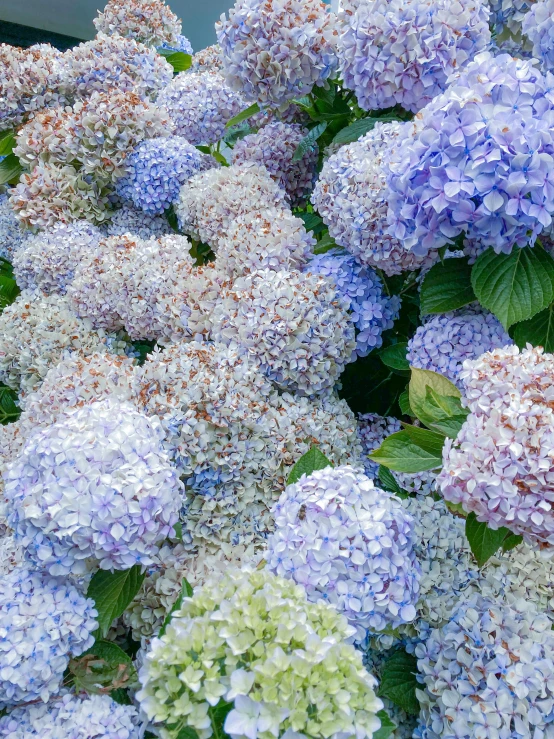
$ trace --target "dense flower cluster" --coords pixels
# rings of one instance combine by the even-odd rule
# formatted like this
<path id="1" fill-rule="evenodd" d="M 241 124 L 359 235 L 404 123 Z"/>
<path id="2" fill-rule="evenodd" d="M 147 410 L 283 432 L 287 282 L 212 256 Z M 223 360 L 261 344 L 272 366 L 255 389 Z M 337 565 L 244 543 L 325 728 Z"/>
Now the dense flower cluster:
<path id="1" fill-rule="evenodd" d="M 0 197 L 0 257 L 12 260 L 15 254 L 26 238 L 27 235 L 22 228 L 13 211 L 7 195 L 3 194 Z"/>
<path id="2" fill-rule="evenodd" d="M 414 619 L 419 586 L 419 570 L 414 553 L 414 521 L 402 507 L 400 500 L 376 487 L 367 476 L 353 468 L 341 466 L 318 471 L 287 487 L 274 509 L 276 531 L 269 539 L 266 557 L 268 567 L 277 574 L 304 586 L 311 601 L 323 599 L 337 608 L 357 630 L 358 638 L 363 639 L 366 629 L 378 633 L 388 626 L 395 628 Z"/>
<path id="3" fill-rule="evenodd" d="M 104 9 L 94 20 L 94 24 L 98 32 L 108 35 L 120 35 L 124 37 L 131 38 L 150 46 L 160 46 L 164 44 L 177 44 L 182 28 L 180 20 L 162 0 L 109 0 Z"/>
<path id="4" fill-rule="evenodd" d="M 479 0 L 460 0 L 454 3 L 449 0 L 373 0 L 361 3 L 353 15 L 349 17 L 340 38 L 338 52 L 341 73 L 346 87 L 355 91 L 359 105 L 366 111 L 398 105 L 409 111 L 418 111 L 446 88 L 448 77 L 474 58 L 477 53 L 486 49 L 490 40 L 488 21 L 489 13 L 486 3 Z"/>
<path id="5" fill-rule="evenodd" d="M 441 314 L 431 317 L 424 325 L 419 327 L 408 343 L 407 359 L 411 366 L 421 369 L 430 370 L 445 376 L 462 389 L 460 374 L 465 360 L 476 359 L 485 353 L 513 343 L 497 318 L 492 314 L 477 308 L 469 307 L 449 313 Z"/>
<path id="6" fill-rule="evenodd" d="M 149 214 L 128 205 L 124 205 L 123 207 L 114 212 L 106 228 L 108 236 L 121 236 L 128 233 L 132 235 L 143 239 L 156 238 L 174 233 L 173 232 L 168 222 L 165 218 L 155 215 Z"/>
<path id="7" fill-rule="evenodd" d="M 0 673 L 0 705 L 5 706 L 40 699 L 44 701 L 59 691 L 63 675 L 71 655 L 78 656 L 94 643 L 92 632 L 98 627 L 93 601 L 84 597 L 77 589 L 65 580 L 23 568 L 17 568 L 0 579 L 0 651 L 2 667 Z"/>
<path id="8" fill-rule="evenodd" d="M 193 72 L 202 72 L 207 71 L 218 72 L 222 72 L 223 64 L 221 58 L 221 50 L 218 44 L 214 44 L 194 54 L 192 61 L 190 70 Z"/>
<path id="9" fill-rule="evenodd" d="M 526 17 L 527 13 L 533 6 L 535 0 L 488 0 L 490 11 L 490 23 L 497 35 L 500 34 L 506 26 L 513 32 L 521 31 L 521 22 Z"/>
<path id="10" fill-rule="evenodd" d="M 240 0 L 229 12 L 229 20 L 222 14 L 221 21 L 215 25 L 224 65 L 224 73 L 231 87 L 241 91 L 247 99 L 276 107 L 310 92 L 315 85 L 320 86 L 338 69 L 335 50 L 338 33 L 334 16 L 320 0 L 309 0 L 299 3 L 295 0 Z"/>
<path id="11" fill-rule="evenodd" d="M 532 48 L 533 56 L 541 61 L 545 69 L 550 70 L 554 69 L 554 3 L 550 0 L 540 0 L 532 4 L 530 10 L 523 16 L 522 25 L 523 34 L 527 37 L 532 44 Z"/>
<path id="12" fill-rule="evenodd" d="M 151 720 L 180 728 L 184 723 L 197 731 L 201 739 L 209 739 L 213 733 L 208 710 L 222 698 L 234 706 L 225 719 L 224 730 L 233 739 L 247 735 L 254 739 L 270 732 L 274 737 L 297 732 L 323 738 L 332 724 L 334 735 L 355 735 L 363 739 L 369 739 L 380 726 L 376 714 L 383 704 L 375 695 L 376 680 L 363 668 L 361 654 L 343 640 L 353 634 L 345 619 L 324 603 L 308 604 L 303 589 L 268 572 L 245 572 L 230 570 L 222 577 L 209 582 L 177 611 L 163 636 L 153 641 L 140 672 L 142 688 L 138 695 L 142 707 Z M 244 639 L 243 625 L 246 621 L 251 624 L 251 638 Z"/>
<path id="13" fill-rule="evenodd" d="M 554 153 L 554 142 L 547 122 L 554 118 L 554 100 L 550 88 L 550 81 L 537 70 L 532 60 L 523 60 L 504 55 L 495 58 L 487 51 L 476 57 L 452 82 L 448 90 L 423 109 L 411 126 L 411 134 L 402 137 L 387 158 L 391 233 L 402 241 L 405 248 L 420 254 L 444 246 L 464 232 L 469 241 L 508 254 L 515 245 L 526 246 L 544 228 L 551 224 L 551 214 L 554 210 L 554 189 L 550 183 Z"/>
<path id="14" fill-rule="evenodd" d="M 316 177 L 316 169 L 318 158 L 318 149 L 317 144 L 307 149 L 300 159 L 294 160 L 295 151 L 302 140 L 309 132 L 299 124 L 276 122 L 265 126 L 257 133 L 248 135 L 237 142 L 233 150 L 232 160 L 234 164 L 253 162 L 263 165 L 287 194 L 292 204 L 301 203 L 311 191 Z"/>

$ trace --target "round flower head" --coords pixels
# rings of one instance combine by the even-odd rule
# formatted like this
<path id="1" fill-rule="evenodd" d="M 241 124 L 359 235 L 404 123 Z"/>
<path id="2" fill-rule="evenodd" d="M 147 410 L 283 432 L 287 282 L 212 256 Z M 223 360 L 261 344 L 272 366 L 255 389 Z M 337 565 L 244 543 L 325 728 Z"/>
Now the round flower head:
<path id="1" fill-rule="evenodd" d="M 176 133 L 195 145 L 208 145 L 219 141 L 225 133 L 226 123 L 244 109 L 244 102 L 240 95 L 229 87 L 220 73 L 210 72 L 185 72 L 177 75 L 159 94 L 157 104 L 165 109 L 176 125 Z"/>
<path id="2" fill-rule="evenodd" d="M 108 93 L 120 92 L 125 93 L 134 93 L 143 98 L 153 98 L 173 79 L 173 68 L 165 59 L 154 50 L 132 39 L 117 35 L 109 36 L 101 32 L 92 40 L 82 43 L 65 52 L 64 56 L 68 71 L 69 83 L 77 97 L 87 97 L 96 91 Z"/>
<path id="3" fill-rule="evenodd" d="M 27 236 L 15 215 L 10 202 L 6 194 L 0 194 L 0 257 L 5 258 L 12 261 L 16 252 L 24 242 Z"/>
<path id="4" fill-rule="evenodd" d="M 31 571 L 24 568 L 17 568 L 0 579 L 0 659 L 2 666 L 0 674 L 0 705 L 9 706 L 31 701 L 47 701 L 50 696 L 59 692 L 64 674 L 71 656 L 78 656 L 94 644 L 93 632 L 98 626 L 93 601 L 84 597 L 76 588 L 63 579 L 52 577 L 43 572 Z"/>
<path id="5" fill-rule="evenodd" d="M 467 361 L 461 374 L 468 406 L 471 412 L 455 440 L 447 439 L 443 451 L 443 468 L 438 478 L 438 484 L 444 497 L 451 502 L 461 504 L 466 511 L 476 513 L 477 519 L 496 529 L 505 526 L 538 548 L 550 554 L 554 545 L 554 481 L 551 470 L 551 457 L 554 444 L 554 411 L 551 406 L 554 389 L 554 356 L 543 352 L 542 348 L 520 351 L 514 345 L 488 353 L 473 362 Z"/>
<path id="6" fill-rule="evenodd" d="M 168 136 L 173 126 L 165 112 L 133 93 L 109 94 L 94 92 L 89 98 L 77 101 L 71 109 L 58 108 L 53 111 L 45 111 L 37 115 L 19 131 L 14 152 L 20 160 L 32 168 L 39 162 L 61 165 L 78 165 L 81 173 L 95 175 L 98 179 L 115 181 L 126 173 L 125 159 L 143 139 L 158 136 Z"/>
<path id="7" fill-rule="evenodd" d="M 296 732 L 319 739 L 354 735 L 362 739 L 369 739 L 380 726 L 376 714 L 383 704 L 375 695 L 376 680 L 363 668 L 361 654 L 343 640 L 353 634 L 345 619 L 325 603 L 308 603 L 303 588 L 265 571 L 250 572 L 231 569 L 221 577 L 211 580 L 191 598 L 186 598 L 181 608 L 175 612 L 165 634 L 153 641 L 139 674 L 142 688 L 137 695 L 141 708 L 151 720 L 175 727 L 175 733 L 183 723 L 197 731 L 200 739 L 208 739 L 214 734 L 208 711 L 222 699 L 233 704 L 224 724 L 225 733 L 234 739 L 247 735 L 252 739 L 267 736 L 296 736 Z M 244 623 L 250 624 L 249 638 L 244 630 Z"/>
<path id="8" fill-rule="evenodd" d="M 375 348 L 382 346 L 382 332 L 392 327 L 399 314 L 400 300 L 397 296 L 389 297 L 384 294 L 382 282 L 373 271 L 361 266 L 351 255 L 341 253 L 340 250 L 333 250 L 324 254 L 314 257 L 305 269 L 307 273 L 321 275 L 334 281 L 339 296 L 346 303 L 356 330 L 356 354 L 361 357 L 366 356 Z"/>
<path id="9" fill-rule="evenodd" d="M 458 607 L 451 620 L 441 628 L 432 630 L 426 640 L 415 648 L 423 690 L 417 691 L 421 706 L 420 724 L 423 735 L 432 739 L 454 738 L 467 739 L 478 736 L 547 736 L 550 728 L 553 698 L 551 685 L 554 669 L 554 636 L 550 619 L 537 611 L 534 605 L 522 599 L 508 606 L 476 596 Z"/>
<path id="10" fill-rule="evenodd" d="M 275 207 L 245 213 L 231 222 L 228 229 L 218 244 L 216 263 L 216 267 L 235 277 L 261 269 L 269 269 L 277 271 L 285 269 L 302 269 L 308 260 L 316 243 L 315 238 L 306 231 L 303 221 L 288 210 Z"/>
<path id="11" fill-rule="evenodd" d="M 301 4 L 294 0 L 238 0 L 229 13 L 229 20 L 222 15 L 220 22 L 216 24 L 216 32 L 222 53 L 224 72 L 231 87 L 242 92 L 247 99 L 276 107 L 310 92 L 314 86 L 322 86 L 338 67 L 335 52 L 337 33 L 335 17 L 320 0 L 304 0 Z"/>
<path id="12" fill-rule="evenodd" d="M 526 16 L 529 9 L 533 7 L 535 0 L 488 0 L 490 11 L 490 25 L 494 30 L 496 35 L 500 35 L 506 25 L 512 33 L 518 34 L 521 30 L 521 22 Z"/>
<path id="13" fill-rule="evenodd" d="M 260 361 L 262 371 L 281 389 L 298 392 L 303 395 L 314 395 L 333 386 L 347 363 L 352 360 L 356 346 L 354 325 L 346 302 L 338 293 L 333 280 L 319 275 L 285 271 L 261 270 L 237 279 L 231 289 L 226 291 L 214 308 L 212 338 L 225 344 L 234 344 Z"/>
<path id="14" fill-rule="evenodd" d="M 460 373 L 465 360 L 476 359 L 485 353 L 514 343 L 493 314 L 479 308 L 467 307 L 451 312 L 431 317 L 424 325 L 419 327 L 408 343 L 407 359 L 412 367 L 435 372 L 445 376 L 462 389 L 463 385 L 460 379 Z"/>
<path id="15" fill-rule="evenodd" d="M 78 697 L 68 693 L 55 700 L 47 704 L 40 703 L 16 708 L 7 715 L 0 718 L 0 739 L 30 739 L 34 737 L 49 739 L 92 737 L 96 739 L 139 739 L 141 733 L 136 709 L 132 706 L 118 704 L 109 695 L 91 695 L 84 697 Z"/>
<path id="16" fill-rule="evenodd" d="M 366 266 L 383 270 L 388 276 L 399 274 L 405 270 L 414 270 L 433 262 L 433 258 L 419 257 L 403 248 L 399 240 L 389 235 L 387 218 L 388 196 L 382 162 L 388 146 L 402 134 L 405 123 L 376 123 L 372 131 L 351 144 L 343 146 L 325 162 L 311 198 L 313 204 L 329 229 L 329 233 L 339 245 L 347 249 L 360 262 Z"/>
<path id="17" fill-rule="evenodd" d="M 250 164 L 233 165 L 219 169 L 210 169 L 192 177 L 181 189 L 179 201 L 175 205 L 181 229 L 185 232 L 216 249 L 219 241 L 225 236 L 233 220 L 242 215 L 271 207 L 286 208 L 286 193 L 276 184 L 262 165 Z"/>
<path id="18" fill-rule="evenodd" d="M 102 233 L 99 229 L 86 221 L 76 221 L 69 224 L 59 222 L 52 227 L 28 238 L 24 244 L 13 256 L 13 267 L 18 286 L 22 289 L 47 293 L 65 293 L 67 286 L 71 283 L 80 264 L 83 254 L 91 254 L 98 251 Z"/>
<path id="19" fill-rule="evenodd" d="M 182 29 L 181 23 L 178 18 L 162 0 L 109 0 L 103 11 L 93 21 L 97 31 L 109 35 L 119 35 L 127 38 L 131 38 L 148 46 L 160 46 L 165 43 L 176 44 Z"/>
<path id="20" fill-rule="evenodd" d="M 464 232 L 468 241 L 509 254 L 514 245 L 523 246 L 534 243 L 535 236 L 551 223 L 554 210 L 554 189 L 549 185 L 554 163 L 554 140 L 549 121 L 554 119 L 554 98 L 550 90 L 550 82 L 533 66 L 534 62 L 501 55 L 495 58 L 487 52 L 478 55 L 452 82 L 447 91 L 430 103 L 410 125 L 412 133 L 400 139 L 387 157 L 391 234 L 402 240 L 405 247 L 421 254 L 444 246 Z"/>
<path id="21" fill-rule="evenodd" d="M 478 0 L 370 0 L 360 4 L 355 13 L 349 17 L 340 36 L 338 51 L 341 72 L 345 87 L 354 91 L 361 109 L 369 110 L 399 106 L 416 113 L 446 88 L 448 77 L 486 48 L 491 40 L 488 23 L 489 13 L 486 3 Z"/>
<path id="22" fill-rule="evenodd" d="M 232 163 L 237 164 L 252 162 L 263 165 L 287 194 L 292 204 L 302 203 L 312 190 L 315 179 L 318 159 L 318 148 L 316 144 L 306 151 L 300 160 L 294 161 L 293 156 L 299 144 L 308 133 L 307 129 L 298 124 L 275 122 L 264 126 L 259 132 L 245 136 L 235 144 L 232 155 Z"/>
<path id="23" fill-rule="evenodd" d="M 25 49 L 7 44 L 0 44 L 0 130 L 5 130 L 17 125 L 42 108 L 56 106 L 65 102 L 64 67 L 61 53 L 49 44 L 38 44 Z"/>
<path id="24" fill-rule="evenodd" d="M 388 627 L 395 628 L 415 618 L 420 574 L 414 552 L 414 523 L 411 516 L 403 509 L 400 500 L 376 487 L 366 475 L 351 467 L 344 466 L 316 471 L 286 488 L 274 509 L 276 531 L 269 537 L 266 558 L 268 567 L 274 572 L 304 586 L 311 602 L 323 599 L 346 616 L 350 624 L 356 628 L 359 641 L 364 638 L 366 629 L 376 633 Z"/>
<path id="25" fill-rule="evenodd" d="M 66 223 L 77 220 L 86 220 L 94 224 L 102 224 L 111 217 L 111 191 L 105 181 L 95 179 L 92 175 L 83 173 L 70 164 L 64 166 L 48 163 L 41 163 L 29 174 L 23 174 L 18 185 L 11 190 L 10 204 L 18 219 L 23 225 L 36 229 L 50 228 L 60 221 Z"/>
<path id="26" fill-rule="evenodd" d="M 181 186 L 194 174 L 198 173 L 202 167 L 201 153 L 185 139 L 179 136 L 166 138 L 154 138 L 139 143 L 125 161 L 126 175 L 117 182 L 116 190 L 119 196 L 126 200 L 132 201 L 133 205 L 149 214 L 162 214 L 178 197 Z"/>
<path id="27" fill-rule="evenodd" d="M 26 291 L 19 295 L 13 303 L 5 308 L 0 316 L 0 381 L 16 389 L 20 383 L 22 393 L 28 392 L 41 382 L 49 368 L 56 365 L 67 350 L 78 350 L 88 354 L 100 351 L 122 354 L 126 345 L 113 336 L 106 335 L 103 331 L 93 331 L 90 323 L 82 320 L 72 311 L 65 296 L 56 295 L 44 296 Z"/>
<path id="28" fill-rule="evenodd" d="M 223 63 L 221 57 L 221 49 L 218 44 L 213 44 L 200 51 L 196 52 L 193 56 L 190 71 L 193 72 L 206 72 L 206 71 L 222 73 L 223 67 Z"/>
<path id="29" fill-rule="evenodd" d="M 523 15 L 522 29 L 523 33 L 529 40 L 532 44 L 533 56 L 541 61 L 543 66 L 547 70 L 554 70 L 554 4 L 553 0 L 539 0 L 532 5 L 529 11 Z"/>
<path id="30" fill-rule="evenodd" d="M 145 213 L 144 211 L 125 205 L 120 209 L 115 211 L 111 219 L 107 225 L 107 236 L 120 236 L 127 234 L 143 239 L 158 238 L 165 235 L 169 235 L 174 233 L 165 217 Z"/>
<path id="31" fill-rule="evenodd" d="M 92 569 L 127 569 L 136 564 L 148 565 L 162 541 L 173 534 L 181 503 L 182 486 L 161 445 L 163 432 L 157 419 L 148 418 L 129 405 L 111 399 L 93 403 L 70 413 L 58 423 L 39 431 L 28 440 L 20 456 L 7 470 L 5 493 L 11 508 L 9 523 L 24 548 L 29 561 L 54 575 L 83 574 Z"/>

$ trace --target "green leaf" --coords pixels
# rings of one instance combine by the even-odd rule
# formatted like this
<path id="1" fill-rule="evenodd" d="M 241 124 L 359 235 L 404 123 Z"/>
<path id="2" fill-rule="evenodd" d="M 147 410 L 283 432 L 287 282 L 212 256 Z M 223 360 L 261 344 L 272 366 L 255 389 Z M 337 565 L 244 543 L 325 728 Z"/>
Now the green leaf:
<path id="1" fill-rule="evenodd" d="M 184 578 L 179 596 L 164 620 L 158 635 L 160 638 L 165 633 L 175 611 L 181 608 L 184 597 L 192 597 L 193 593 L 193 589 L 188 580 Z"/>
<path id="2" fill-rule="evenodd" d="M 17 397 L 17 393 L 9 387 L 1 385 L 0 388 L 0 424 L 4 425 L 16 421 L 19 417 L 21 413 L 21 409 L 16 405 Z"/>
<path id="3" fill-rule="evenodd" d="M 471 282 L 472 268 L 466 258 L 450 258 L 433 266 L 427 273 L 421 287 L 420 299 L 421 311 L 423 315 L 448 312 L 462 307 L 476 300 L 475 294 Z"/>
<path id="4" fill-rule="evenodd" d="M 386 347 L 379 352 L 380 360 L 387 366 L 396 370 L 410 371 L 410 366 L 408 361 L 406 358 L 408 344 L 405 341 Z"/>
<path id="5" fill-rule="evenodd" d="M 191 727 L 185 726 L 180 729 L 178 734 L 176 735 L 175 739 L 198 739 L 198 733 Z"/>
<path id="6" fill-rule="evenodd" d="M 409 392 L 406 388 L 400 395 L 398 401 L 402 414 L 408 416 L 415 416 L 411 408 L 409 401 Z"/>
<path id="7" fill-rule="evenodd" d="M 486 523 L 482 523 L 477 520 L 475 513 L 471 512 L 466 519 L 466 527 L 465 532 L 472 552 L 480 568 L 499 550 L 505 540 L 512 537 L 512 532 L 504 527 L 494 530 L 488 527 Z M 518 542 L 512 546 L 517 546 Z"/>
<path id="8" fill-rule="evenodd" d="M 423 423 L 428 426 L 436 420 L 434 415 L 426 405 L 427 399 L 427 387 L 429 387 L 439 395 L 460 398 L 461 394 L 458 388 L 445 377 L 437 373 L 412 367 L 412 373 L 409 385 L 409 402 L 415 416 Z"/>
<path id="9" fill-rule="evenodd" d="M 479 256 L 473 267 L 471 279 L 473 288 L 480 303 L 497 316 L 506 329 L 513 324 L 529 319 L 547 307 L 554 299 L 554 260 L 538 245 L 534 247 L 514 248 L 511 254 L 495 254 L 493 250 L 489 249 Z"/>
<path id="10" fill-rule="evenodd" d="M 244 121 L 259 112 L 260 112 L 260 108 L 257 102 L 242 111 L 237 115 L 230 119 L 226 124 L 225 128 L 230 128 Z"/>
<path id="11" fill-rule="evenodd" d="M 306 231 L 312 231 L 315 237 L 325 229 L 325 225 L 323 221 L 319 215 L 315 213 L 301 212 L 293 214 L 295 215 L 303 220 Z"/>
<path id="12" fill-rule="evenodd" d="M 381 710 L 375 715 L 380 719 L 381 723 L 381 727 L 378 731 L 374 733 L 372 739 L 387 739 L 396 728 L 396 724 L 391 720 L 389 716 L 385 710 Z"/>
<path id="13" fill-rule="evenodd" d="M 175 74 L 189 70 L 192 64 L 192 55 L 179 51 L 176 52 L 168 49 L 158 49 L 158 53 L 166 58 L 166 61 L 172 65 Z"/>
<path id="14" fill-rule="evenodd" d="M 532 318 L 517 324 L 513 327 L 512 334 L 514 341 L 520 349 L 524 348 L 528 342 L 535 347 L 542 346 L 547 353 L 554 353 L 554 302 L 549 307 L 537 314 Z"/>
<path id="15" fill-rule="evenodd" d="M 421 449 L 442 459 L 442 449 L 444 445 L 445 438 L 444 434 L 408 424 L 402 423 L 403 430 L 408 434 L 412 441 L 418 445 Z"/>
<path id="16" fill-rule="evenodd" d="M 15 279 L 4 274 L 0 274 L 0 314 L 4 308 L 13 303 L 20 292 Z"/>
<path id="17" fill-rule="evenodd" d="M 223 140 L 227 145 L 232 146 L 239 140 L 252 133 L 254 133 L 254 129 L 251 128 L 247 122 L 244 122 L 231 130 L 224 136 Z"/>
<path id="18" fill-rule="evenodd" d="M 16 141 L 14 133 L 11 131 L 5 131 L 0 134 L 0 156 L 6 156 L 12 153 L 15 146 Z"/>
<path id="19" fill-rule="evenodd" d="M 400 487 L 389 469 L 381 465 L 379 465 L 378 476 L 379 482 L 382 488 L 387 491 L 395 494 L 402 498 L 409 497 L 407 493 Z"/>
<path id="20" fill-rule="evenodd" d="M 313 150 L 316 145 L 318 139 L 325 131 L 328 125 L 328 122 L 323 122 L 313 127 L 309 132 L 299 143 L 293 155 L 292 161 L 300 161 L 306 153 Z"/>
<path id="21" fill-rule="evenodd" d="M 313 250 L 313 253 L 316 255 L 323 254 L 337 247 L 335 240 L 327 233 L 319 240 Z"/>
<path id="22" fill-rule="evenodd" d="M 145 577 L 145 573 L 141 573 L 141 569 L 138 564 L 128 570 L 111 572 L 103 570 L 96 572 L 88 585 L 87 596 L 94 600 L 98 614 L 97 618 L 99 625 L 97 632 L 103 637 L 105 637 L 113 621 L 121 615 L 137 594 Z"/>
<path id="23" fill-rule="evenodd" d="M 340 130 L 335 136 L 332 141 L 333 144 L 347 144 L 356 141 L 361 137 L 373 129 L 377 123 L 384 122 L 395 121 L 399 119 L 394 116 L 383 116 L 382 118 L 366 117 L 353 122 Z"/>
<path id="24" fill-rule="evenodd" d="M 6 156 L 0 163 L 0 185 L 15 183 L 20 177 L 24 170 L 18 159 L 13 153 Z"/>
<path id="25" fill-rule="evenodd" d="M 432 430 L 436 431 L 454 439 L 456 438 L 463 424 L 467 418 L 469 411 L 462 407 L 460 399 L 454 396 L 440 394 L 433 390 L 430 386 L 426 386 L 426 397 L 423 404 L 423 415 L 427 418 L 433 418 L 433 422 L 427 422 L 428 427 Z"/>
<path id="26" fill-rule="evenodd" d="M 379 695 L 387 698 L 407 713 L 413 715 L 419 714 L 420 708 L 416 695 L 417 681 L 417 660 L 415 656 L 407 653 L 404 649 L 399 649 L 385 663 L 381 675 Z"/>
<path id="27" fill-rule="evenodd" d="M 323 453 L 316 447 L 312 446 L 309 451 L 304 454 L 296 463 L 292 468 L 287 479 L 287 485 L 294 484 L 304 475 L 310 475 L 315 471 L 320 470 L 333 465 Z"/>
<path id="28" fill-rule="evenodd" d="M 440 468 L 442 464 L 442 456 L 425 450 L 414 441 L 408 431 L 404 430 L 387 437 L 379 448 L 368 455 L 371 460 L 385 466 L 394 471 L 413 473 Z"/>
<path id="29" fill-rule="evenodd" d="M 81 689 L 94 694 L 103 694 L 128 687 L 136 678 L 136 673 L 130 657 L 116 644 L 103 640 L 98 640 L 91 648 L 78 657 L 71 659 L 69 665 L 69 670 L 73 677 L 74 683 L 77 689 Z"/>
<path id="30" fill-rule="evenodd" d="M 229 165 L 225 157 L 218 151 L 214 150 L 213 152 L 212 150 L 212 155 L 217 162 L 223 166 L 229 166 Z"/>
<path id="31" fill-rule="evenodd" d="M 197 145 L 194 147 L 202 153 L 210 155 L 211 153 L 210 147 L 209 146 L 201 145 Z"/>
<path id="32" fill-rule="evenodd" d="M 118 689 L 112 690 L 109 694 L 112 699 L 117 703 L 121 705 L 132 705 L 133 703 L 128 694 L 125 688 L 119 688 Z"/>
<path id="33" fill-rule="evenodd" d="M 504 553 L 508 552 L 512 550 L 523 542 L 523 538 L 521 535 L 517 535 L 513 533 L 509 533 L 506 537 L 502 543 L 502 549 Z"/>
<path id="34" fill-rule="evenodd" d="M 217 705 L 212 707 L 208 708 L 208 714 L 211 720 L 214 739 L 222 739 L 227 736 L 223 729 L 226 717 L 233 708 L 235 702 L 227 702 L 221 699 Z"/>

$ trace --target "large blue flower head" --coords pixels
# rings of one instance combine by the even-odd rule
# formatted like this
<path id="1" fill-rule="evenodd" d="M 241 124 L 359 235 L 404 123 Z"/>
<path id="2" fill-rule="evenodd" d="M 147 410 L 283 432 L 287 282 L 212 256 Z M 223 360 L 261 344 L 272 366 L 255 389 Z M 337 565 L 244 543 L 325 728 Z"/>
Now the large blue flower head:
<path id="1" fill-rule="evenodd" d="M 321 86 L 336 70 L 338 63 L 335 53 L 337 35 L 336 18 L 320 0 L 239 0 L 229 12 L 229 20 L 223 14 L 220 22 L 215 25 L 224 63 L 224 72 L 228 82 L 233 88 L 242 92 L 248 100 L 256 101 L 263 105 L 279 106 L 303 95 L 309 94 L 314 86 Z"/>
<path id="2" fill-rule="evenodd" d="M 533 56 L 541 61 L 545 70 L 554 70 L 554 0 L 540 0 L 531 6 L 531 10 L 523 16 L 522 29 L 523 33 L 533 45 Z"/>
<path id="3" fill-rule="evenodd" d="M 150 214 L 161 214 L 178 197 L 181 185 L 202 169 L 203 165 L 201 153 L 185 139 L 179 136 L 149 139 L 140 143 L 129 156 L 125 163 L 127 174 L 117 182 L 116 191 L 125 200 L 131 201 L 137 207 Z"/>
<path id="4" fill-rule="evenodd" d="M 514 244 L 521 247 L 534 242 L 538 233 L 551 224 L 554 205 L 554 76 L 538 71 L 533 60 L 520 60 L 504 54 L 496 58 L 484 51 L 457 77 L 452 79 L 448 90 L 426 107 L 412 124 L 412 135 L 401 138 L 384 165 L 388 172 L 390 233 L 402 241 L 406 249 L 422 254 L 450 243 L 464 232 L 469 242 L 510 254 Z"/>
<path id="5" fill-rule="evenodd" d="M 355 92 L 360 106 L 366 110 L 392 107 L 398 104 L 410 111 L 418 111 L 446 88 L 449 76 L 487 47 L 490 40 L 488 21 L 489 12 L 483 0 L 377 0 L 369 0 L 359 5 L 353 14 L 345 13 L 343 17 L 345 21 L 338 48 L 340 67 L 345 86 Z"/>
<path id="6" fill-rule="evenodd" d="M 339 250 L 333 250 L 324 254 L 314 257 L 304 271 L 322 275 L 333 280 L 340 296 L 347 305 L 356 330 L 356 354 L 362 357 L 382 345 L 382 332 L 392 327 L 399 313 L 400 300 L 398 296 L 389 297 L 384 293 L 382 281 L 371 269 L 362 266 L 351 255 L 343 253 Z"/>
<path id="7" fill-rule="evenodd" d="M 490 25 L 498 35 L 507 27 L 511 31 L 516 33 L 521 30 L 521 23 L 527 12 L 533 5 L 535 0 L 488 0 L 490 11 Z"/>

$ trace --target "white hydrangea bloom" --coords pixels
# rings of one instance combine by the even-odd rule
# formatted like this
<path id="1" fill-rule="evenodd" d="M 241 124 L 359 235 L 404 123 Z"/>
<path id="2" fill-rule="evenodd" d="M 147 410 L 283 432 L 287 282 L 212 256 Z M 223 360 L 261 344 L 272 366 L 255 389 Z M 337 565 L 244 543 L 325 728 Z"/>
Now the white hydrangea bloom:
<path id="1" fill-rule="evenodd" d="M 0 194 L 0 256 L 12 261 L 15 254 L 28 237 L 28 235 L 22 228 L 20 223 L 16 217 L 7 194 Z"/>
<path id="2" fill-rule="evenodd" d="M 103 11 L 98 13 L 93 22 L 97 31 L 109 35 L 120 35 L 127 38 L 131 38 L 148 46 L 158 47 L 164 44 L 176 44 L 181 33 L 182 25 L 178 18 L 163 0 L 109 0 Z"/>
<path id="3" fill-rule="evenodd" d="M 127 233 L 143 239 L 156 238 L 161 236 L 174 234 L 166 218 L 162 216 L 149 214 L 125 204 L 122 208 L 114 212 L 107 226 L 107 236 L 121 236 Z"/>

